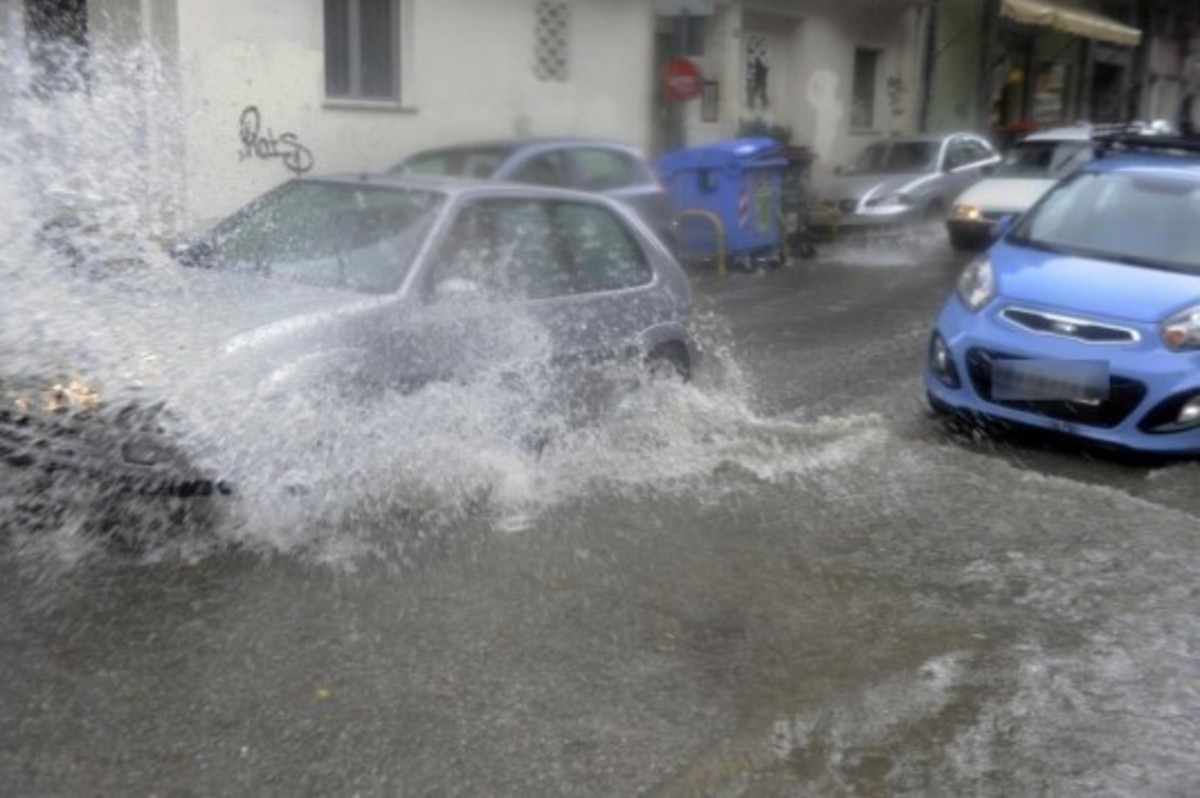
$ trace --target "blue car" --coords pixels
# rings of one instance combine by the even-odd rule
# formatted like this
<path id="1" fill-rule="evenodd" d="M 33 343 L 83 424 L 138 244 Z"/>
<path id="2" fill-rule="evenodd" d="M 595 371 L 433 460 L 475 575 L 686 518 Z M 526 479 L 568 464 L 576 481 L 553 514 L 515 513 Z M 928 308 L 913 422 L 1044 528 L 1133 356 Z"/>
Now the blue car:
<path id="1" fill-rule="evenodd" d="M 1200 455 L 1200 143 L 1170 139 L 1142 140 L 1124 137 L 1103 142 L 1099 158 L 1053 188 L 1015 224 L 1004 224 L 1001 236 L 986 254 L 969 263 L 939 316 L 930 340 L 923 380 L 933 409 L 1054 431 L 1109 446 L 1157 454 Z"/>

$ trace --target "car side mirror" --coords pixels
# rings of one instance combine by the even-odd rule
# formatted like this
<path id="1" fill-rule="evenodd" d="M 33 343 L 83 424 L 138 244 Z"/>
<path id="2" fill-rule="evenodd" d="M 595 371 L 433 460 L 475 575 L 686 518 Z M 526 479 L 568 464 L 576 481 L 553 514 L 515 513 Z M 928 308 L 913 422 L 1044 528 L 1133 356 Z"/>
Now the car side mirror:
<path id="1" fill-rule="evenodd" d="M 992 224 L 991 232 L 992 240 L 996 241 L 1008 234 L 1015 226 L 1018 216 L 1015 214 L 1009 214 L 1001 217 Z"/>

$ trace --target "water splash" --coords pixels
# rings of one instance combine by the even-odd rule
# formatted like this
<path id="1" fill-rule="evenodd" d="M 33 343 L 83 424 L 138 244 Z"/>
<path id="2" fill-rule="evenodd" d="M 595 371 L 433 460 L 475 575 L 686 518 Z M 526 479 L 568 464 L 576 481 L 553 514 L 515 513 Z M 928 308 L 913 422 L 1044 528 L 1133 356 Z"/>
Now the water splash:
<path id="1" fill-rule="evenodd" d="M 114 533 L 144 558 L 193 557 L 232 546 L 349 564 L 367 555 L 389 558 L 464 525 L 487 531 L 523 529 L 548 509 L 600 491 L 683 490 L 748 480 L 769 482 L 819 474 L 879 446 L 879 419 L 798 423 L 757 417 L 719 319 L 703 315 L 696 321 L 707 352 L 696 384 L 650 382 L 637 364 L 600 365 L 575 375 L 585 389 L 564 392 L 560 373 L 545 368 L 550 345 L 537 319 L 514 313 L 489 339 L 509 354 L 465 380 L 431 383 L 413 391 L 383 389 L 360 395 L 333 380 L 302 384 L 229 355 L 225 309 L 183 276 L 163 251 L 182 226 L 180 181 L 168 132 L 183 127 L 168 63 L 146 48 L 100 48 L 90 55 L 76 91 L 42 94 L 26 91 L 35 67 L 10 41 L 0 55 L 9 68 L 0 94 L 13 108 L 0 132 L 3 213 L 0 223 L 0 378 L 82 379 L 113 407 L 162 401 L 167 409 L 151 421 L 166 426 L 193 467 L 237 484 L 234 497 L 180 498 L 115 491 L 76 476 L 0 466 L 0 511 L 11 540 L 27 559 L 69 570 L 109 552 L 99 539 Z"/>

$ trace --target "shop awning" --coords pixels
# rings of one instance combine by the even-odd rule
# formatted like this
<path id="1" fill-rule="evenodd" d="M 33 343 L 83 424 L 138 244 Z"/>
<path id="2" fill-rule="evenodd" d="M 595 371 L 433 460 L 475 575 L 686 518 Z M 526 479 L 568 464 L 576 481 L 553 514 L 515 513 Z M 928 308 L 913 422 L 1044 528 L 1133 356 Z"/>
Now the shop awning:
<path id="1" fill-rule="evenodd" d="M 1094 12 L 1061 6 L 1047 0 L 1002 0 L 1000 13 L 1022 24 L 1046 26 L 1075 35 L 1128 47 L 1135 47 L 1141 42 L 1142 32 Z"/>

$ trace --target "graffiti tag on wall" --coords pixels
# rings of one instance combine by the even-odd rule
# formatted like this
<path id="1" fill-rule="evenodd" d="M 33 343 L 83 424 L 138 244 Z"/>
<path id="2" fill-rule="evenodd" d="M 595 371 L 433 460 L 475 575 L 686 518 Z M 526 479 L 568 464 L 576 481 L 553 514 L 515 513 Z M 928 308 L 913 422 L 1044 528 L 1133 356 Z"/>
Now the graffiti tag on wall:
<path id="1" fill-rule="evenodd" d="M 255 105 L 249 105 L 242 111 L 239 121 L 239 134 L 242 147 L 239 153 L 239 162 L 251 158 L 268 159 L 277 158 L 282 160 L 285 167 L 296 175 L 301 175 L 311 170 L 315 164 L 314 155 L 299 140 L 297 134 L 290 132 L 282 132 L 277 138 L 269 127 L 263 134 L 261 113 Z"/>

